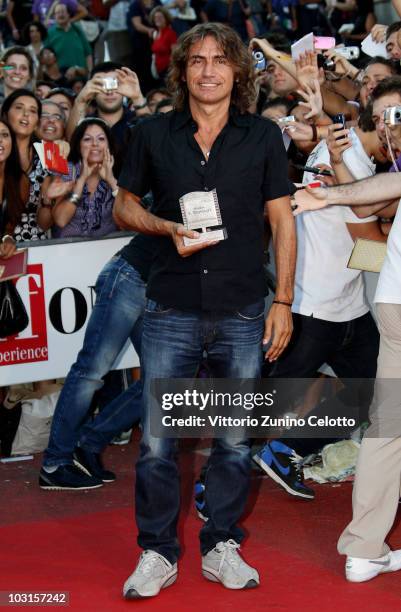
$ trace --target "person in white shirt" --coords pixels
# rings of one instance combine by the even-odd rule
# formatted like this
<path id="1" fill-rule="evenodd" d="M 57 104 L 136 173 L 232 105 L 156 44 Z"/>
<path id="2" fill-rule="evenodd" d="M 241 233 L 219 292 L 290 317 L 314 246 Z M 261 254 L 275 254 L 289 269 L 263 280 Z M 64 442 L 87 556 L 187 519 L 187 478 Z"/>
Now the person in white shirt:
<path id="1" fill-rule="evenodd" d="M 350 207 L 333 207 L 297 216 L 297 259 L 293 306 L 294 334 L 288 347 L 269 373 L 272 378 L 314 378 L 317 372 L 326 364 L 342 379 L 360 378 L 371 379 L 375 378 L 379 345 L 379 334 L 366 298 L 362 271 L 348 269 L 347 265 L 356 239 L 360 237 L 385 241 L 376 216 L 360 219 Z M 311 167 L 334 167 L 338 181 L 359 179 L 374 175 L 376 166 L 370 157 L 385 161 L 381 143 L 375 130 L 366 132 L 359 127 L 348 130 L 334 131 L 339 125 L 329 127 L 330 152 L 326 141 L 321 141 L 310 154 L 306 166 Z M 300 458 L 316 452 L 332 440 L 293 437 L 290 431 L 285 439 L 269 441 L 252 459 L 289 494 L 313 500 L 315 492 L 303 482 L 299 462 Z M 365 385 L 365 410 L 361 409 L 360 418 L 368 412 L 373 386 Z M 339 407 L 336 400 L 332 405 L 324 404 L 325 414 L 338 415 Z M 313 173 L 304 173 L 303 183 L 307 184 L 315 180 Z M 321 416 L 318 405 L 312 413 Z"/>
<path id="2" fill-rule="evenodd" d="M 401 473 L 401 395 L 397 381 L 401 376 L 401 210 L 398 204 L 401 196 L 401 173 L 381 175 L 354 183 L 322 189 L 299 191 L 294 196 L 295 214 L 327 207 L 339 208 L 351 201 L 365 214 L 378 212 L 387 217 L 396 215 L 388 238 L 386 256 L 380 274 L 375 297 L 376 311 L 380 333 L 380 345 L 375 395 L 370 414 L 370 426 L 363 438 L 357 464 L 353 495 L 353 518 L 341 535 L 338 544 L 338 552 L 347 556 L 345 570 L 346 578 L 353 582 L 363 582 L 371 579 L 383 572 L 389 572 L 401 569 L 401 550 L 391 551 L 385 540 L 392 526 L 398 509 Z M 380 84 L 373 92 L 373 118 L 382 137 L 388 128 L 395 149 L 401 149 L 401 126 L 386 128 L 383 118 L 385 107 L 401 105 L 401 77 L 395 77 Z"/>

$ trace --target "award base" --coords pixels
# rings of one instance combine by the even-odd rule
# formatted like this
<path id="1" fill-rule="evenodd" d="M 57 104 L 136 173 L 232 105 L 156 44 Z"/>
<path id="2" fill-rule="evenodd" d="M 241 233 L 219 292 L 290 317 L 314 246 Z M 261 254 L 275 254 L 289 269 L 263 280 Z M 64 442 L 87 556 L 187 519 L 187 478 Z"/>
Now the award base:
<path id="1" fill-rule="evenodd" d="M 202 232 L 198 238 L 193 238 L 183 237 L 183 241 L 185 246 L 192 246 L 208 242 L 212 242 L 224 240 L 227 238 L 227 233 L 225 229 L 217 229 L 215 230 Z"/>

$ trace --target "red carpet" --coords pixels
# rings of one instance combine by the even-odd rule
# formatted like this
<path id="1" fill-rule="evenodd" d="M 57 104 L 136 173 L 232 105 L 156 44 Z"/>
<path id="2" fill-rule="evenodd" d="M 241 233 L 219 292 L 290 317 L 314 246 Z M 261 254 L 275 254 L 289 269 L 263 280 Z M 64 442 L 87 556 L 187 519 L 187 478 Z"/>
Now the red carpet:
<path id="1" fill-rule="evenodd" d="M 118 471 L 118 482 L 90 492 L 41 492 L 36 483 L 40 457 L 31 462 L 1 466 L 2 504 L 0 514 L 1 557 L 0 590 L 37 591 L 70 591 L 69 610 L 109 612 L 137 607 L 154 611 L 217 612 L 241 609 L 254 610 L 297 610 L 312 612 L 331 610 L 364 612 L 401 610 L 401 574 L 383 575 L 369 583 L 354 586 L 343 579 L 343 558 L 337 555 L 335 545 L 338 536 L 349 517 L 351 485 L 317 487 L 317 500 L 313 502 L 291 499 L 268 478 L 260 478 L 255 474 L 252 496 L 244 526 L 250 535 L 243 548 L 245 558 L 259 569 L 263 583 L 258 589 L 234 592 L 204 580 L 201 575 L 197 535 L 200 524 L 192 509 L 191 494 L 193 475 L 205 458 L 187 448 L 181 455 L 183 478 L 183 512 L 180 530 L 184 549 L 177 583 L 161 593 L 158 598 L 145 601 L 124 602 L 121 597 L 121 585 L 134 568 L 139 551 L 136 545 L 132 503 L 132 466 L 136 444 L 123 448 L 112 447 L 106 456 L 106 466 Z M 401 527 L 395 529 L 390 539 L 392 547 L 401 547 Z"/>

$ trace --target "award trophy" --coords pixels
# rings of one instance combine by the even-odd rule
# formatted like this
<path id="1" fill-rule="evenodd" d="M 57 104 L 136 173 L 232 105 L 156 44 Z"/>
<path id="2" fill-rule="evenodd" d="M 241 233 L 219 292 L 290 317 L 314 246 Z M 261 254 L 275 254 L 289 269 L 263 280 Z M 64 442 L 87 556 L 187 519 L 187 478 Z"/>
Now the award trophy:
<path id="1" fill-rule="evenodd" d="M 197 238 L 193 238 L 183 237 L 184 245 L 189 246 L 205 242 L 220 241 L 227 238 L 227 233 L 225 228 L 221 226 L 222 220 L 216 189 L 206 192 L 201 191 L 191 192 L 182 196 L 179 200 L 183 219 L 183 223 L 186 229 L 198 231 L 201 235 Z"/>

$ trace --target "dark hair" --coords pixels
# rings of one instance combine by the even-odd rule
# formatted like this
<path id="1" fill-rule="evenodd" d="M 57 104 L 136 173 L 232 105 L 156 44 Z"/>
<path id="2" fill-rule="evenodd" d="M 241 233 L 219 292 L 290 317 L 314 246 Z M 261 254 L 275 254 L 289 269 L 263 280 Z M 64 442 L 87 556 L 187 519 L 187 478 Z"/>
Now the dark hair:
<path id="1" fill-rule="evenodd" d="M 173 99 L 174 107 L 178 110 L 182 110 L 188 98 L 188 91 L 187 84 L 182 79 L 185 73 L 190 49 L 194 44 L 204 39 L 208 36 L 212 36 L 223 51 L 236 72 L 234 85 L 231 94 L 231 103 L 241 112 L 246 112 L 250 105 L 256 100 L 257 96 L 254 78 L 255 74 L 252 57 L 236 32 L 229 26 L 219 23 L 203 23 L 195 26 L 182 34 L 173 50 L 168 75 L 168 87 Z"/>
<path id="2" fill-rule="evenodd" d="M 369 100 L 365 108 L 361 112 L 358 121 L 358 125 L 363 132 L 371 132 L 375 130 L 375 125 L 373 121 L 372 115 L 373 107 L 371 100 Z"/>
<path id="3" fill-rule="evenodd" d="M 265 39 L 275 50 L 285 53 L 291 54 L 291 43 L 289 39 L 288 39 L 286 35 L 280 32 L 270 32 L 261 36 L 261 38 Z"/>
<path id="4" fill-rule="evenodd" d="M 386 66 L 389 68 L 392 74 L 396 74 L 396 66 L 395 66 L 393 61 L 382 57 L 380 56 L 376 56 L 369 59 L 369 60 L 364 67 L 364 71 L 368 67 L 372 65 L 379 64 Z"/>
<path id="5" fill-rule="evenodd" d="M 76 95 L 74 91 L 68 88 L 58 87 L 56 87 L 51 89 L 49 93 L 47 94 L 46 99 L 50 98 L 52 96 L 57 94 L 61 94 L 65 96 L 71 103 L 73 106 Z"/>
<path id="6" fill-rule="evenodd" d="M 160 94 L 164 95 L 167 97 L 171 96 L 170 95 L 169 90 L 168 92 L 167 88 L 156 88 L 149 90 L 146 95 L 146 99 L 148 103 L 149 103 L 154 95 L 159 93 Z"/>
<path id="7" fill-rule="evenodd" d="M 153 8 L 149 15 L 149 19 L 152 25 L 154 25 L 154 18 L 156 13 L 158 12 L 162 13 L 166 21 L 166 24 L 169 25 L 173 22 L 173 18 L 170 12 L 166 7 L 159 5 Z"/>
<path id="8" fill-rule="evenodd" d="M 35 87 L 36 85 L 36 88 L 43 85 L 51 88 L 52 87 L 52 83 L 51 81 L 41 80 L 36 80 Z"/>
<path id="9" fill-rule="evenodd" d="M 266 101 L 264 105 L 263 104 L 262 112 L 270 108 L 274 108 L 278 106 L 284 106 L 287 110 L 287 112 L 289 112 L 290 104 L 289 100 L 283 97 L 276 97 Z"/>
<path id="10" fill-rule="evenodd" d="M 9 95 L 5 99 L 2 106 L 1 111 L 1 119 L 8 117 L 8 113 L 13 103 L 19 98 L 25 96 L 33 98 L 36 102 L 38 107 L 38 117 L 40 118 L 42 110 L 42 106 L 41 101 L 33 92 L 25 88 L 21 88 L 14 91 Z"/>
<path id="11" fill-rule="evenodd" d="M 89 117 L 80 121 L 72 134 L 70 141 L 70 152 L 68 156 L 69 161 L 75 164 L 81 161 L 80 143 L 88 127 L 92 125 L 96 125 L 102 128 L 106 136 L 111 155 L 115 157 L 115 142 L 110 128 L 106 122 L 99 118 L 93 117 Z"/>
<path id="12" fill-rule="evenodd" d="M 392 34 L 401 30 L 401 21 L 398 21 L 393 23 L 387 28 L 386 33 L 386 42 L 388 39 Z"/>
<path id="13" fill-rule="evenodd" d="M 94 75 L 101 72 L 104 73 L 112 72 L 123 67 L 122 63 L 110 61 L 106 61 L 106 62 L 99 63 L 94 66 L 90 74 L 90 78 L 93 78 Z"/>
<path id="14" fill-rule="evenodd" d="M 20 161 L 15 135 L 7 120 L 0 118 L 0 122 L 6 126 L 10 133 L 12 145 L 10 154 L 5 163 L 4 174 L 4 184 L 3 199 L 6 198 L 7 202 L 5 218 L 3 221 L 3 233 L 12 233 L 15 227 L 20 220 L 22 214 L 25 209 L 26 204 L 22 196 L 21 189 L 24 180 L 28 184 L 28 180 L 23 172 Z"/>
<path id="15" fill-rule="evenodd" d="M 395 93 L 399 94 L 401 97 L 401 76 L 393 76 L 384 79 L 374 88 L 370 96 L 370 100 L 373 102 L 385 95 Z"/>
<path id="16" fill-rule="evenodd" d="M 56 57 L 56 53 L 53 47 L 49 46 L 46 46 L 41 49 L 39 53 L 39 59 L 42 56 L 45 51 L 49 51 L 53 53 Z"/>
<path id="17" fill-rule="evenodd" d="M 10 56 L 16 54 L 24 56 L 27 59 L 29 68 L 29 73 L 31 80 L 34 76 L 34 64 L 33 59 L 31 54 L 25 47 L 19 46 L 14 46 L 6 49 L 1 59 L 2 62 L 7 63 Z"/>
<path id="18" fill-rule="evenodd" d="M 31 26 L 35 26 L 38 30 L 41 36 L 41 40 L 44 41 L 47 37 L 47 30 L 45 26 L 39 21 L 33 21 L 26 23 L 22 30 L 22 40 L 25 45 L 29 45 L 31 41 L 30 36 L 29 29 L 30 31 Z"/>
<path id="19" fill-rule="evenodd" d="M 154 113 L 157 114 L 163 108 L 167 106 L 172 106 L 173 104 L 173 100 L 170 98 L 166 98 L 161 100 L 156 104 Z"/>

